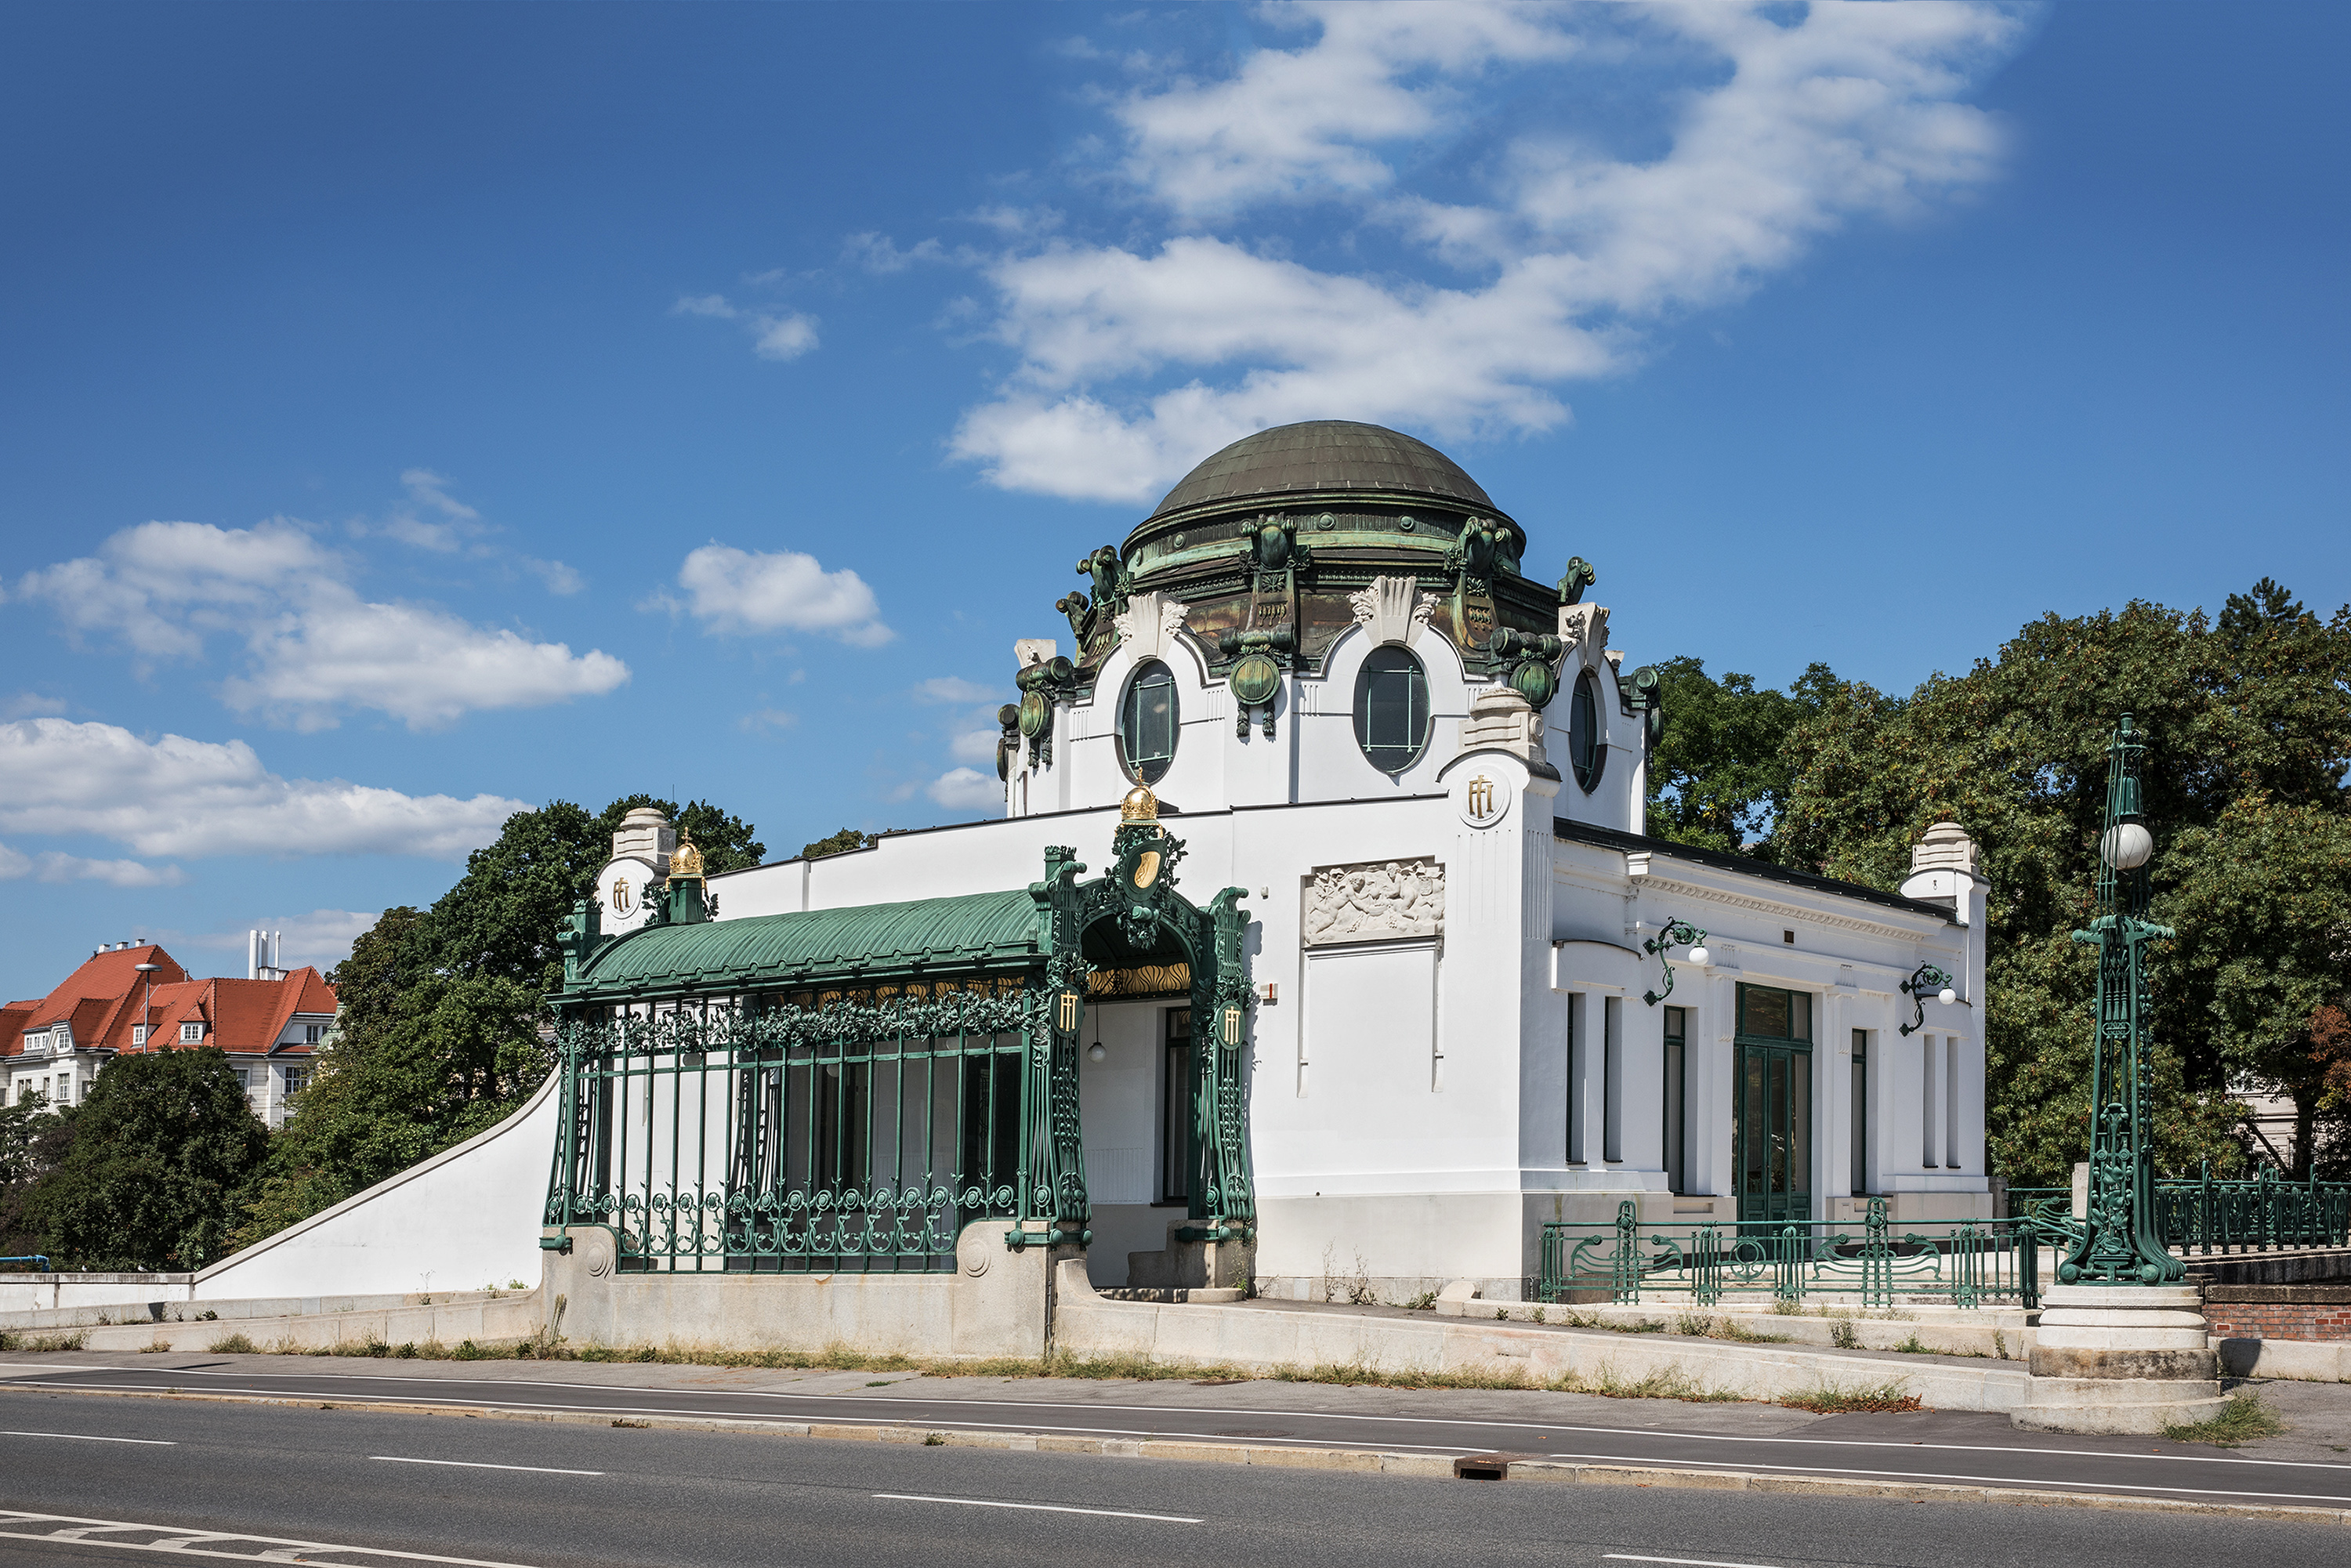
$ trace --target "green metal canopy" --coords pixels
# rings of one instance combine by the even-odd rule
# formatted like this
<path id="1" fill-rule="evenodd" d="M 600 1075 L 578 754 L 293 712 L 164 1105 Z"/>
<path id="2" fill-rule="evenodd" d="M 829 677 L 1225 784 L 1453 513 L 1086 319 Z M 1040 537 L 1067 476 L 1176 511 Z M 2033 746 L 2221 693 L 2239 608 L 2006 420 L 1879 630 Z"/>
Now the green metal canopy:
<path id="1" fill-rule="evenodd" d="M 718 991 L 781 989 L 802 984 L 907 978 L 936 974 L 1025 969 L 1040 961 L 1039 904 L 1029 890 L 1016 890 L 701 923 L 647 926 L 607 942 L 586 959 L 561 995 L 565 1004 L 603 1002 Z"/>

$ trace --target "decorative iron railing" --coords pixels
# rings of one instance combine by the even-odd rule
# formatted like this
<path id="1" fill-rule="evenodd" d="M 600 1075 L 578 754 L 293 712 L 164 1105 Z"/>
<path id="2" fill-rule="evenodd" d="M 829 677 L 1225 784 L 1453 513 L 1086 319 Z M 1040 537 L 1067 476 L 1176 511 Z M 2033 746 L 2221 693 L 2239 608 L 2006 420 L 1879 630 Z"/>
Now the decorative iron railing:
<path id="1" fill-rule="evenodd" d="M 1542 1228 L 1537 1296 L 1547 1303 L 1606 1295 L 1611 1301 L 1633 1303 L 1648 1297 L 1688 1297 L 1696 1305 L 1711 1306 L 1732 1293 L 1765 1294 L 1790 1303 L 1813 1297 L 1856 1297 L 1863 1307 L 1891 1307 L 1898 1298 L 1971 1308 L 2011 1302 L 2031 1309 L 2039 1305 L 2043 1247 L 2056 1239 L 2030 1221 L 1951 1221 L 1893 1230 L 1882 1198 L 1873 1198 L 1862 1226 L 1790 1222 L 1658 1225 L 1640 1223 L 1632 1200 L 1621 1202 L 1614 1223 L 1546 1222 Z"/>
<path id="2" fill-rule="evenodd" d="M 2197 1176 L 2159 1178 L 2155 1186 L 2156 1220 L 2167 1246 L 2182 1253 L 2198 1255 L 2351 1246 L 2351 1183 L 2286 1180 L 2273 1167 L 2264 1167 L 2254 1180 L 2214 1180 L 2207 1160 Z M 2072 1192 L 2067 1188 L 2009 1188 L 2008 1202 L 2011 1216 L 2063 1223 L 2071 1219 Z"/>
<path id="3" fill-rule="evenodd" d="M 655 1016 L 565 1021 L 558 1030 L 568 1113 L 556 1153 L 545 1223 L 612 1227 L 622 1270 L 948 1271 L 961 1227 L 981 1218 L 1058 1216 L 1051 1098 L 1043 1055 L 1061 1043 L 1047 1017 L 1052 998 L 1005 980 L 908 987 L 893 995 L 751 1010 L 724 1000 L 683 1004 Z"/>

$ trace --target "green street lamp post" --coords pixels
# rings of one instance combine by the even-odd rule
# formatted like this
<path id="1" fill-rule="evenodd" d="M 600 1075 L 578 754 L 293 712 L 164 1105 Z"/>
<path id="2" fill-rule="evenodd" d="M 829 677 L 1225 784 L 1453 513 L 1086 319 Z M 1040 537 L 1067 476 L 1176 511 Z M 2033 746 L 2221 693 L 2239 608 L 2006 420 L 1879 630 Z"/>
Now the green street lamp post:
<path id="1" fill-rule="evenodd" d="M 2147 920 L 2153 838 L 2141 817 L 2141 768 L 2145 741 L 2126 713 L 2109 743 L 2106 796 L 2096 884 L 2096 913 L 2089 929 L 2073 932 L 2073 941 L 2097 948 L 2098 961 L 2087 1213 L 2057 1271 L 2068 1285 L 2176 1285 L 2184 1279 L 2184 1266 L 2165 1246 L 2156 1217 L 2152 1114 L 2153 1073 L 2143 1026 L 2149 1004 L 2146 970 L 2148 944 L 2175 937 L 2174 930 Z"/>

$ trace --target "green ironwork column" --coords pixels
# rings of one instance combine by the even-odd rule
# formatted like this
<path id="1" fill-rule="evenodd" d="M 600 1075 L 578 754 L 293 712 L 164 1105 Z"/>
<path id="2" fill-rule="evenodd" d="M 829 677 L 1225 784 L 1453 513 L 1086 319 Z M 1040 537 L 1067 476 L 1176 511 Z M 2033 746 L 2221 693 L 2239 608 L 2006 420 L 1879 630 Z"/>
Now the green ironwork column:
<path id="1" fill-rule="evenodd" d="M 1190 1185 L 1188 1218 L 1222 1219 L 1246 1236 L 1253 1231 L 1255 1217 L 1253 1182 L 1248 1147 L 1246 1063 L 1249 1038 L 1248 1015 L 1252 998 L 1244 939 L 1248 920 L 1238 906 L 1244 890 L 1227 887 L 1203 911 L 1196 950 L 1210 962 L 1194 965 L 1194 1082 L 1195 1179 Z"/>
<path id="2" fill-rule="evenodd" d="M 2074 941 L 2098 949 L 2088 1206 L 2085 1224 L 2057 1271 L 2066 1284 L 2156 1285 L 2184 1280 L 2184 1264 L 2168 1252 L 2157 1218 L 2152 1128 L 2152 1062 L 2143 1030 L 2148 1002 L 2145 964 L 2148 944 L 2175 936 L 2173 930 L 2147 920 L 2152 837 L 2142 819 L 2141 767 L 2145 742 L 2126 713 L 2110 742 L 2104 828 L 2099 842 L 2096 915 L 2089 929 L 2073 933 Z"/>
<path id="3" fill-rule="evenodd" d="M 1083 956 L 1081 900 L 1075 878 L 1084 870 L 1073 848 L 1056 846 L 1046 849 L 1046 878 L 1029 889 L 1039 907 L 1039 946 L 1044 956 L 1043 985 L 1029 1009 L 1022 1082 L 1021 1215 L 1075 1229 L 1082 1245 L 1090 1212 L 1083 1166 L 1079 1097 L 1079 1051 L 1090 967 Z"/>

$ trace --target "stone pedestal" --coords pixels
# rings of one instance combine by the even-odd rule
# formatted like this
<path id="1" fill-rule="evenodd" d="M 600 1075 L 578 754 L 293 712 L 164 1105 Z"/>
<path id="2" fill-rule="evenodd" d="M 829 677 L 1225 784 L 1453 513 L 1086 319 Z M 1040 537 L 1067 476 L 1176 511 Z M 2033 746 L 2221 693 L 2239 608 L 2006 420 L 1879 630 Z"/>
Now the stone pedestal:
<path id="1" fill-rule="evenodd" d="M 1154 1252 L 1129 1252 L 1129 1288 L 1151 1290 L 1182 1290 L 1195 1292 L 1193 1299 L 1201 1299 L 1197 1292 L 1230 1291 L 1236 1298 L 1249 1287 L 1254 1264 L 1255 1246 L 1240 1238 L 1238 1227 L 1216 1218 L 1197 1220 L 1186 1218 L 1169 1222 L 1165 1249 Z"/>
<path id="2" fill-rule="evenodd" d="M 2011 1413 L 2013 1427 L 2031 1429 L 2103 1434 L 2152 1434 L 2170 1426 L 2201 1421 L 2218 1413 L 2224 1403 L 2197 1287 L 2056 1285 L 2043 1292 L 2043 1309 L 2030 1357 L 2031 1390 L 2027 1405 Z"/>

